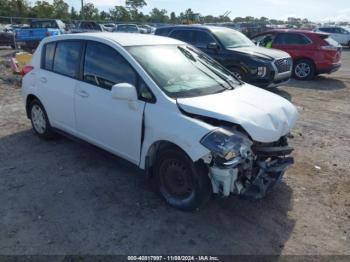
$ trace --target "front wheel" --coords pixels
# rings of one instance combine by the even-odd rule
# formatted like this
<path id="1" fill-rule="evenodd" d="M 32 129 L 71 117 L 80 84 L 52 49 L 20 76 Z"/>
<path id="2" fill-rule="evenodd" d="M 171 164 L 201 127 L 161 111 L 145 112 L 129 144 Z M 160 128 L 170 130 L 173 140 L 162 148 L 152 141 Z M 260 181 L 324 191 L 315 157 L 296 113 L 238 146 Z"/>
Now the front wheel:
<path id="1" fill-rule="evenodd" d="M 293 67 L 293 77 L 299 80 L 310 80 L 314 78 L 315 76 L 315 69 L 314 64 L 309 60 L 303 59 L 296 62 Z"/>
<path id="2" fill-rule="evenodd" d="M 209 200 L 212 193 L 211 183 L 208 174 L 208 170 L 203 164 L 195 163 L 182 151 L 175 147 L 162 150 L 159 157 L 156 162 L 154 172 L 158 190 L 161 195 L 166 201 L 169 204 L 174 207 L 182 210 L 191 211 L 201 207 Z"/>

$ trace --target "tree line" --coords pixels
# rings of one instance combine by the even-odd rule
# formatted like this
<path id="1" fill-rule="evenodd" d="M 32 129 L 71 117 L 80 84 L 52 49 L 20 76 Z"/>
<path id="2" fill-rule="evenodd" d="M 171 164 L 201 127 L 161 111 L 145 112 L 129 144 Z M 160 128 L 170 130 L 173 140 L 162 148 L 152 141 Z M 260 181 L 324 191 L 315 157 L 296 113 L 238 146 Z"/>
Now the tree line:
<path id="1" fill-rule="evenodd" d="M 200 16 L 190 8 L 178 14 L 174 12 L 169 12 L 164 9 L 153 8 L 149 14 L 145 14 L 141 11 L 143 7 L 147 5 L 146 0 L 125 0 L 125 6 L 115 6 L 107 11 L 100 11 L 93 3 L 85 3 L 82 9 L 78 10 L 70 6 L 63 0 L 55 0 L 51 3 L 47 1 L 36 1 L 33 5 L 27 0 L 0 0 L 0 16 L 20 17 L 41 18 L 54 18 L 61 19 L 65 21 L 74 20 L 114 21 L 126 22 L 135 21 L 145 23 L 149 22 L 156 23 L 194 23 L 198 22 L 205 23 L 236 22 L 250 22 L 259 23 L 282 24 L 286 22 L 274 19 L 269 19 L 265 17 L 255 18 L 250 16 L 244 17 L 237 17 L 232 20 L 225 14 L 218 16 L 208 15 L 204 16 Z M 307 18 L 299 21 L 308 22 Z"/>

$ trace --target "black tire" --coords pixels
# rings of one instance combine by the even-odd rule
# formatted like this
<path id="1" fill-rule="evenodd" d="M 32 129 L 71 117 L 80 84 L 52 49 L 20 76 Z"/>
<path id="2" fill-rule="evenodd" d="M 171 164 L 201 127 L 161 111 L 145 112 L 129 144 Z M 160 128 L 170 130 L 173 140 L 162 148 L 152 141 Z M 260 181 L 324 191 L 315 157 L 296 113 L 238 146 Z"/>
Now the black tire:
<path id="1" fill-rule="evenodd" d="M 348 43 L 348 47 L 350 48 L 350 40 Z"/>
<path id="2" fill-rule="evenodd" d="M 30 103 L 29 108 L 29 114 L 32 125 L 32 127 L 35 133 L 41 138 L 46 139 L 50 139 L 54 138 L 54 133 L 51 126 L 46 113 L 45 109 L 39 100 L 35 99 Z"/>
<path id="3" fill-rule="evenodd" d="M 16 49 L 15 45 L 11 45 L 12 50 L 13 49 Z"/>
<path id="4" fill-rule="evenodd" d="M 315 76 L 315 68 L 314 63 L 310 60 L 306 59 L 303 59 L 296 61 L 293 66 L 293 76 L 295 79 L 302 80 L 312 80 Z"/>
<path id="5" fill-rule="evenodd" d="M 207 202 L 208 202 L 212 194 L 212 189 L 211 182 L 208 175 L 208 168 L 203 164 L 199 163 L 195 163 L 181 150 L 175 147 L 169 147 L 161 151 L 154 167 L 154 177 L 156 184 L 157 190 L 169 205 L 181 210 L 188 211 L 193 211 L 203 206 Z"/>

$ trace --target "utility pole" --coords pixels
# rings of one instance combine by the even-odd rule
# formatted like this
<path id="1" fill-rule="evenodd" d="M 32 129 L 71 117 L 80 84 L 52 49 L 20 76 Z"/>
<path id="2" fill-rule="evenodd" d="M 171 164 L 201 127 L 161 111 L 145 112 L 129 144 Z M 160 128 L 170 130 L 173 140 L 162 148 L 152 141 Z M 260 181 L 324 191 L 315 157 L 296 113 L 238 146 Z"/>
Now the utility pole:
<path id="1" fill-rule="evenodd" d="M 83 5 L 83 0 L 81 0 L 81 20 L 84 20 L 84 12 L 83 8 L 84 4 Z"/>

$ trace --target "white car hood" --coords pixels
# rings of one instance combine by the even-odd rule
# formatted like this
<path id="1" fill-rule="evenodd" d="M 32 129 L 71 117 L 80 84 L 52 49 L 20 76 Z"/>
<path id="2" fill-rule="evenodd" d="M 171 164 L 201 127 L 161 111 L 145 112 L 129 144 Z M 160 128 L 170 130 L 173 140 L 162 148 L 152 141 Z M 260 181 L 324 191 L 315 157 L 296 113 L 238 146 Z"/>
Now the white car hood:
<path id="1" fill-rule="evenodd" d="M 190 98 L 181 98 L 177 99 L 178 106 L 186 112 L 218 119 L 237 124 L 244 128 L 255 141 L 268 143 L 277 141 L 282 136 L 286 135 L 295 124 L 297 119 L 298 114 L 296 108 L 287 100 L 277 95 L 259 88 L 246 84 L 235 89 L 216 94 Z"/>

